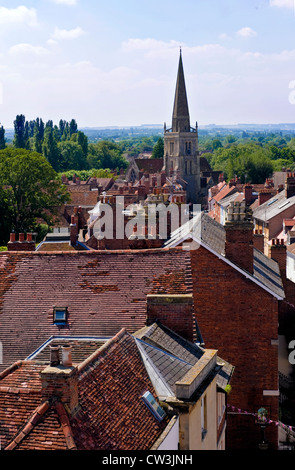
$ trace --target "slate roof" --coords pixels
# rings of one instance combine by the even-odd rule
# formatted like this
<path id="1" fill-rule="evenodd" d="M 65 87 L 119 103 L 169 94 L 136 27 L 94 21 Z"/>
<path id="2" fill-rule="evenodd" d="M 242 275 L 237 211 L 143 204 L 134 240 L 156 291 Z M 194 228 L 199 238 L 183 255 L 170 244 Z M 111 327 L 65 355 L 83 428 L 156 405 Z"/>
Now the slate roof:
<path id="1" fill-rule="evenodd" d="M 0 253 L 0 336 L 3 346 L 4 364 L 0 365 L 0 370 L 20 359 L 24 359 L 52 336 L 112 336 L 124 326 L 129 332 L 134 332 L 146 325 L 146 294 L 192 294 L 192 283 L 190 265 L 190 254 L 181 249 L 161 250 L 108 251 L 86 251 L 64 252 Z M 53 306 L 68 307 L 68 321 L 66 325 L 57 325 L 53 323 Z"/>
<path id="2" fill-rule="evenodd" d="M 219 255 L 225 257 L 225 241 L 226 235 L 224 226 L 213 219 L 202 211 L 189 222 L 172 234 L 170 240 L 164 245 L 167 247 L 175 247 L 184 240 L 189 238 L 193 235 L 204 244 L 204 246 L 213 250 Z M 254 270 L 253 279 L 258 281 L 264 286 L 272 291 L 276 295 L 283 298 L 285 295 L 278 265 L 275 261 L 266 256 L 258 250 L 254 248 Z"/>
<path id="3" fill-rule="evenodd" d="M 73 416 L 69 415 L 66 408 L 58 398 L 53 396 L 45 401 L 42 398 L 42 385 L 40 373 L 45 366 L 38 361 L 20 361 L 0 375 L 0 432 L 2 448 L 12 450 L 67 450 L 71 449 L 84 450 L 149 450 L 166 428 L 169 421 L 167 414 L 161 422 L 157 420 L 142 400 L 142 395 L 149 390 L 156 398 L 156 392 L 144 366 L 134 338 L 123 329 L 114 337 L 79 364 L 74 364 L 78 369 L 78 385 L 79 405 L 78 410 Z"/>
<path id="4" fill-rule="evenodd" d="M 159 377 L 166 381 L 172 397 L 175 394 L 176 382 L 182 378 L 198 361 L 204 355 L 204 349 L 197 344 L 189 342 L 159 322 L 157 322 L 152 325 L 143 329 L 135 334 L 138 339 L 139 347 L 146 362 L 152 363 L 154 368 L 153 372 L 156 376 L 155 384 L 155 388 L 159 382 Z M 218 370 L 215 371 L 217 376 L 217 383 L 219 387 L 223 389 L 230 381 L 233 371 L 233 366 L 219 357 L 218 360 Z M 162 390 L 160 386 L 158 394 L 160 395 Z"/>
<path id="5" fill-rule="evenodd" d="M 294 207 L 294 214 L 295 216 L 295 195 L 287 199 L 285 195 L 285 191 L 282 191 L 267 201 L 256 208 L 253 212 L 253 218 L 266 222 L 267 222 L 278 215 L 283 213 L 283 212 L 291 207 Z"/>

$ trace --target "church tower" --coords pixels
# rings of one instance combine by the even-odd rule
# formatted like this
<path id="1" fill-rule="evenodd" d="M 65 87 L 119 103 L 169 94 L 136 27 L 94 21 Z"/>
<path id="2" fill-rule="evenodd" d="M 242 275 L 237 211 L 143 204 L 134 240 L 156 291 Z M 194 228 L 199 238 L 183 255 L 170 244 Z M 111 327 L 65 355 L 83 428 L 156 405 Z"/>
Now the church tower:
<path id="1" fill-rule="evenodd" d="M 168 176 L 172 176 L 181 177 L 186 183 L 187 201 L 194 204 L 198 202 L 198 194 L 200 190 L 200 161 L 198 147 L 198 127 L 194 128 L 190 127 L 190 120 L 182 58 L 182 54 L 180 50 L 180 54 L 177 78 L 171 129 L 166 129 L 166 123 L 164 129 L 164 169 Z"/>

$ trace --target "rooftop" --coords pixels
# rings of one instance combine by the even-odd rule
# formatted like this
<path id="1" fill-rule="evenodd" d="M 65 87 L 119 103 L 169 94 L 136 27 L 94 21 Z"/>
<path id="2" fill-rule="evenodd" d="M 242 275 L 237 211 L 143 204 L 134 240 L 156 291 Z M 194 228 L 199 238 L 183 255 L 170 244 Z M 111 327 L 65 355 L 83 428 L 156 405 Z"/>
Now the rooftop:
<path id="1" fill-rule="evenodd" d="M 131 336 L 124 328 L 112 338 L 69 338 L 59 337 L 51 338 L 25 361 L 19 361 L 0 375 L 0 415 L 1 425 L 0 434 L 3 449 L 37 450 L 149 450 L 165 431 L 173 417 L 164 411 L 163 417 L 157 417 L 144 402 L 143 395 L 148 392 L 152 394 L 159 406 L 165 407 L 165 400 L 175 396 L 175 390 L 191 374 L 196 374 L 196 365 L 207 357 L 208 353 L 197 345 L 187 341 L 159 323 L 155 323 Z M 65 341 L 72 345 L 73 361 L 73 370 L 77 370 L 78 406 L 72 412 L 55 393 L 49 398 L 42 395 L 42 376 L 49 361 L 48 352 L 49 345 L 63 345 Z M 219 374 L 218 385 L 224 387 L 230 380 L 233 370 L 232 366 L 219 360 L 216 366 L 206 374 L 211 380 Z M 50 367 L 50 374 L 60 373 L 63 366 Z M 203 384 L 203 377 L 199 385 Z"/>

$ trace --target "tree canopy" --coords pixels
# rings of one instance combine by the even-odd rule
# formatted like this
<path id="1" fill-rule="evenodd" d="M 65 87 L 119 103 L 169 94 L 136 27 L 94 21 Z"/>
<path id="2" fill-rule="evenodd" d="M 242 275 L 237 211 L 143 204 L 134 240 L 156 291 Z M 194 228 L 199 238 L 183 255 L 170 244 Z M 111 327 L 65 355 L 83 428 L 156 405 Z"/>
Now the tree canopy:
<path id="1" fill-rule="evenodd" d="M 57 178 L 57 175 L 45 157 L 35 152 L 23 149 L 6 148 L 0 151 L 0 204 L 1 210 L 0 229 L 2 243 L 6 243 L 10 232 L 14 231 L 18 233 L 32 231 L 38 231 L 38 226 L 42 220 L 49 226 L 53 224 L 53 217 L 58 207 L 68 201 L 70 197 L 65 188 Z"/>

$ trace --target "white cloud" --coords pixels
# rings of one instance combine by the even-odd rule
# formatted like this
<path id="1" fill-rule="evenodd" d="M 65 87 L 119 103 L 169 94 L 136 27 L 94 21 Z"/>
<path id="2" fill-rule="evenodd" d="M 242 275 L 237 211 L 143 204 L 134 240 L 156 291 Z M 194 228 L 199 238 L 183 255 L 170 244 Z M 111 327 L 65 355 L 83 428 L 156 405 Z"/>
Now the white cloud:
<path id="1" fill-rule="evenodd" d="M 12 55 L 21 54 L 31 54 L 36 55 L 38 56 L 43 55 L 48 53 L 48 50 L 41 46 L 34 46 L 30 44 L 26 43 L 21 43 L 11 47 L 8 52 Z"/>
<path id="2" fill-rule="evenodd" d="M 53 35 L 52 36 L 53 39 L 56 40 L 67 40 L 76 39 L 84 35 L 85 33 L 85 31 L 80 27 L 70 30 L 61 29 L 57 27 L 56 27 Z"/>
<path id="3" fill-rule="evenodd" d="M 248 27 L 245 27 L 241 29 L 235 33 L 239 36 L 244 37 L 253 37 L 257 35 L 257 34 L 252 28 Z"/>
<path id="4" fill-rule="evenodd" d="M 295 1 L 293 0 L 270 0 L 270 6 L 276 7 L 283 8 L 295 9 Z"/>
<path id="5" fill-rule="evenodd" d="M 0 24 L 4 25 L 7 24 L 13 24 L 26 23 L 30 26 L 34 26 L 37 25 L 37 14 L 35 9 L 33 8 L 30 9 L 24 6 L 20 6 L 16 8 L 11 9 L 4 7 L 0 7 Z"/>

